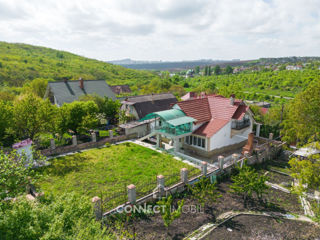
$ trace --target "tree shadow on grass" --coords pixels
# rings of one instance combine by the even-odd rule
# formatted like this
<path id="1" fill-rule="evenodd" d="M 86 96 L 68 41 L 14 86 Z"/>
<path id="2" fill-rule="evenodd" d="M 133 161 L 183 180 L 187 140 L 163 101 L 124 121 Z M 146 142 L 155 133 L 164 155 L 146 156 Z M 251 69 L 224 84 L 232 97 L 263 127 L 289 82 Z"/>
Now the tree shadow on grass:
<path id="1" fill-rule="evenodd" d="M 71 172 L 77 172 L 81 170 L 85 166 L 85 162 L 86 158 L 80 154 L 74 154 L 74 155 L 67 157 L 62 159 L 62 158 L 53 159 L 48 167 L 42 169 L 42 173 L 48 174 L 56 176 L 63 176 Z"/>

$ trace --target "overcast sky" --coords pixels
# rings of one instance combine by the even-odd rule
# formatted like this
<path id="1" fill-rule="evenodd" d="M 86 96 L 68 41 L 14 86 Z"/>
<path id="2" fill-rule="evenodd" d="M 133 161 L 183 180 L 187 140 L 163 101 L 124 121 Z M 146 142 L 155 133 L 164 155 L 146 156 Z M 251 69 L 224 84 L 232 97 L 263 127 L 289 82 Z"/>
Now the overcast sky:
<path id="1" fill-rule="evenodd" d="M 0 41 L 20 42 L 49 47 L 68 51 L 85 56 L 102 60 L 111 60 L 127 58 L 139 60 L 181 60 L 204 59 L 252 59 L 262 57 L 299 56 L 320 56 L 320 0 L 153 0 L 35 0 L 0 0 Z"/>

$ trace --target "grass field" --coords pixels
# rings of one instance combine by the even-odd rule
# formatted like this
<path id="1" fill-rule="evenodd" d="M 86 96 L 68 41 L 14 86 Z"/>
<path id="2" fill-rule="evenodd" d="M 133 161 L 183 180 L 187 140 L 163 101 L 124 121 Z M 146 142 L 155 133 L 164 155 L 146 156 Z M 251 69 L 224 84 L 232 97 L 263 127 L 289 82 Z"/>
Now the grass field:
<path id="1" fill-rule="evenodd" d="M 38 182 L 38 186 L 46 193 L 60 194 L 74 191 L 80 194 L 91 196 L 102 196 L 103 199 L 112 197 L 118 193 L 124 195 L 115 200 L 110 201 L 109 207 L 120 203 L 126 199 L 126 186 L 130 184 L 135 184 L 138 193 L 137 195 L 150 191 L 156 187 L 156 176 L 160 174 L 172 177 L 166 179 L 166 185 L 172 184 L 179 181 L 180 177 L 180 169 L 184 167 L 200 173 L 200 171 L 180 161 L 173 159 L 173 157 L 167 154 L 162 154 L 150 149 L 131 143 L 118 144 L 107 148 L 94 149 L 68 156 L 57 158 L 51 160 L 51 165 L 40 170 L 41 176 Z"/>

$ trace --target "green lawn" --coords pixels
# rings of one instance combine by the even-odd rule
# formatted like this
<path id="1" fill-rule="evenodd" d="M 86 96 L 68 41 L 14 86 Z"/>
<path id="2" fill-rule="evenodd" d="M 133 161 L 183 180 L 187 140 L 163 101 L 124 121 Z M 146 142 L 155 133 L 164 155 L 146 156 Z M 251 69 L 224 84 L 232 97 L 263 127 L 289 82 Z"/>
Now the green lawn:
<path id="1" fill-rule="evenodd" d="M 60 194 L 74 191 L 78 193 L 90 196 L 102 196 L 103 199 L 111 197 L 118 193 L 123 193 L 123 196 L 113 200 L 108 204 L 109 207 L 121 203 L 126 199 L 126 186 L 130 184 L 135 184 L 138 196 L 155 188 L 156 186 L 156 176 L 160 174 L 165 176 L 172 175 L 166 179 L 166 184 L 172 184 L 179 181 L 180 177 L 180 169 L 185 167 L 194 172 L 194 168 L 180 161 L 173 159 L 173 157 L 167 154 L 162 154 L 147 148 L 131 143 L 123 143 L 125 144 L 116 145 L 106 148 L 95 149 L 63 157 L 52 159 L 50 166 L 41 169 L 41 177 L 37 185 L 46 193 Z"/>

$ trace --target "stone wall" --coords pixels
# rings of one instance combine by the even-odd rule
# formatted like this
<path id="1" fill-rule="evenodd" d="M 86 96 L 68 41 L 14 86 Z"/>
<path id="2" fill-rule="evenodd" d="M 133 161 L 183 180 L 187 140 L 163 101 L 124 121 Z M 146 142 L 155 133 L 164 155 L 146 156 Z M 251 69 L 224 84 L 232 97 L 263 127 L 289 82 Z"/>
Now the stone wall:
<path id="1" fill-rule="evenodd" d="M 98 141 L 93 141 L 85 143 L 83 143 L 75 145 L 61 146 L 59 147 L 46 149 L 41 151 L 41 154 L 45 156 L 49 156 L 63 154 L 71 152 L 74 152 L 86 149 L 99 147 L 102 146 L 107 143 L 114 143 L 127 140 L 133 139 L 137 137 L 137 134 L 132 134 L 128 135 L 125 135 L 115 136 L 111 138 L 109 137 L 102 139 Z"/>

